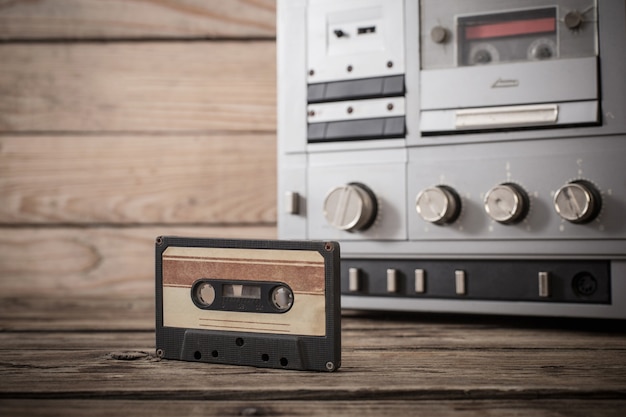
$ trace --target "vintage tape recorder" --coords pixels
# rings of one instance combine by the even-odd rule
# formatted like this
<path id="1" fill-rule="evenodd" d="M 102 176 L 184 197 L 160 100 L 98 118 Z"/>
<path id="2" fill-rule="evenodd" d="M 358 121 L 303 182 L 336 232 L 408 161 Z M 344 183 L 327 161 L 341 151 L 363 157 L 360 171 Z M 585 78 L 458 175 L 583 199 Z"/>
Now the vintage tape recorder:
<path id="1" fill-rule="evenodd" d="M 278 2 L 278 226 L 281 239 L 325 239 L 341 241 L 341 288 L 343 308 L 389 310 L 611 318 L 626 319 L 626 2 L 611 0 L 291 0 Z"/>

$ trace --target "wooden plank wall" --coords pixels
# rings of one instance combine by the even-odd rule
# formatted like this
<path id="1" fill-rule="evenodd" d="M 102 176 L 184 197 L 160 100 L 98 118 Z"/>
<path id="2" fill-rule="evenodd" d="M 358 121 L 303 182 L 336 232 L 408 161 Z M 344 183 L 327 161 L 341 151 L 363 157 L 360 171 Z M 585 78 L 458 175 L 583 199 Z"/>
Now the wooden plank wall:
<path id="1" fill-rule="evenodd" d="M 274 238 L 276 234 L 275 0 L 42 0 L 0 2 L 0 294 L 7 296 L 37 293 L 54 295 L 106 293 L 153 296 L 154 237 L 163 234 L 217 237 Z"/>

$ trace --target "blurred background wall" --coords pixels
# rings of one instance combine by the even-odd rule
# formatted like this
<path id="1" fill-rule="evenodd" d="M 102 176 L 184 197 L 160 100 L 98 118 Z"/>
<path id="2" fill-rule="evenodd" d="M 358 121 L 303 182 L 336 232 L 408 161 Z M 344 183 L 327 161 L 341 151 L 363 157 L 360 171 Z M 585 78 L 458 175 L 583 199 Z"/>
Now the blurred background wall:
<path id="1" fill-rule="evenodd" d="M 271 0 L 0 0 L 0 292 L 3 296 L 85 294 L 153 295 L 154 283 L 154 238 L 159 235 L 253 238 L 276 237 L 276 149 L 275 2 Z"/>

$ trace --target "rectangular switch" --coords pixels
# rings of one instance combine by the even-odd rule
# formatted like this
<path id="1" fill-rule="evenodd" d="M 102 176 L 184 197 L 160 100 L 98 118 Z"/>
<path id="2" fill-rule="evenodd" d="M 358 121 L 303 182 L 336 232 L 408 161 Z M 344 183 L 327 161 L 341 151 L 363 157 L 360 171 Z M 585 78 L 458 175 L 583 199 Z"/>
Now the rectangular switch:
<path id="1" fill-rule="evenodd" d="M 547 272 L 539 272 L 538 275 L 538 295 L 541 297 L 545 298 L 550 296 L 549 279 L 549 273 Z"/>
<path id="2" fill-rule="evenodd" d="M 465 295 L 466 293 L 466 275 L 464 270 L 456 270 L 455 273 L 455 286 L 456 294 L 459 295 Z"/>
<path id="3" fill-rule="evenodd" d="M 398 290 L 398 277 L 397 270 L 395 269 L 387 269 L 387 292 L 390 293 L 396 293 Z"/>
<path id="4" fill-rule="evenodd" d="M 360 272 L 358 268 L 349 268 L 348 273 L 348 290 L 351 292 L 356 292 L 360 290 L 360 277 L 359 279 Z"/>
<path id="5" fill-rule="evenodd" d="M 425 271 L 422 269 L 415 269 L 414 274 L 415 272 L 415 293 L 424 293 L 425 291 Z"/>
<path id="6" fill-rule="evenodd" d="M 298 192 L 291 191 L 287 191 L 284 196 L 285 202 L 285 212 L 288 214 L 300 214 L 300 203 L 299 205 L 300 196 Z"/>

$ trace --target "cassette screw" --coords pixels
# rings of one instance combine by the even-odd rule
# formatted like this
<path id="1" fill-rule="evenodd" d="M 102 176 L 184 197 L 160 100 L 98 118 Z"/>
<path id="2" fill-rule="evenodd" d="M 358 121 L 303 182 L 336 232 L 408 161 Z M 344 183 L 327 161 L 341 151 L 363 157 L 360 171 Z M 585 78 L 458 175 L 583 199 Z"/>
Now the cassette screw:
<path id="1" fill-rule="evenodd" d="M 393 67 L 393 63 L 392 61 L 388 61 L 387 64 L 386 64 L 388 68 L 392 68 Z"/>
<path id="2" fill-rule="evenodd" d="M 316 72 L 312 69 L 310 69 L 308 74 L 310 75 L 308 76 L 313 76 L 315 73 Z"/>
<path id="3" fill-rule="evenodd" d="M 347 113 L 349 114 L 353 113 L 353 107 L 349 106 L 347 109 Z"/>
<path id="4" fill-rule="evenodd" d="M 331 371 L 335 369 L 334 363 L 333 363 L 329 361 L 325 365 L 327 370 Z"/>
<path id="5" fill-rule="evenodd" d="M 352 65 L 348 65 L 347 70 L 348 72 L 352 72 L 353 68 L 353 67 Z"/>
<path id="6" fill-rule="evenodd" d="M 394 107 L 393 103 L 389 103 L 388 105 L 387 103 L 387 110 L 391 111 L 391 109 L 392 111 Z"/>

